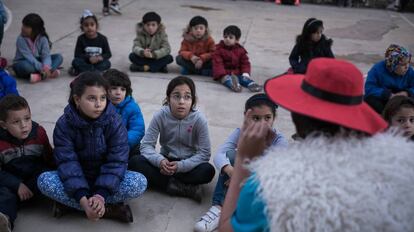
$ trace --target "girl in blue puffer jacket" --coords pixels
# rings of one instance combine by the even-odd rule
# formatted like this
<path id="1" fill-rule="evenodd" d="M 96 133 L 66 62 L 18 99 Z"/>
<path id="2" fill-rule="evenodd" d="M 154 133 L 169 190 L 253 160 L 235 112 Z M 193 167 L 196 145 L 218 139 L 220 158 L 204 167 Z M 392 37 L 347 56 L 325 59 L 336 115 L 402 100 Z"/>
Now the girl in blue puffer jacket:
<path id="1" fill-rule="evenodd" d="M 138 172 L 127 171 L 129 149 L 127 131 L 113 105 L 107 101 L 107 82 L 99 73 L 85 72 L 72 82 L 69 103 L 66 107 L 63 114 L 57 121 L 53 137 L 55 149 L 54 156 L 58 167 L 58 171 L 42 173 L 38 180 L 38 186 L 42 193 L 60 203 L 55 203 L 55 217 L 59 215 L 62 210 L 61 204 L 84 211 L 90 220 L 97 220 L 101 218 L 112 218 L 127 222 L 133 222 L 131 210 L 128 205 L 124 204 L 126 200 L 138 197 L 145 191 L 147 184 L 146 178 Z"/>

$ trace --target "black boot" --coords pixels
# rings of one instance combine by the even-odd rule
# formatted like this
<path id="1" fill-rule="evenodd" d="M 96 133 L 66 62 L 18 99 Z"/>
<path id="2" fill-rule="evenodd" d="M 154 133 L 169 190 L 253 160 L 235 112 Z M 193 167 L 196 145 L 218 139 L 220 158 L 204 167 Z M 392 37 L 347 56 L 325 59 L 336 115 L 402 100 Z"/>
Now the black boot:
<path id="1" fill-rule="evenodd" d="M 175 196 L 190 198 L 199 203 L 201 203 L 202 199 L 202 190 L 200 186 L 201 185 L 197 185 L 185 184 L 178 180 L 172 177 L 170 179 L 166 190 L 168 194 Z"/>
<path id="2" fill-rule="evenodd" d="M 75 210 L 71 208 L 56 201 L 54 201 L 53 204 L 52 213 L 53 211 L 53 217 L 57 218 L 61 218 L 64 215 L 70 212 Z"/>
<path id="3" fill-rule="evenodd" d="M 103 216 L 103 218 L 109 219 L 113 219 L 118 220 L 122 222 L 128 223 L 132 223 L 133 221 L 133 217 L 132 212 L 129 206 L 129 205 L 121 203 L 117 204 L 107 204 L 105 208 L 105 213 Z"/>

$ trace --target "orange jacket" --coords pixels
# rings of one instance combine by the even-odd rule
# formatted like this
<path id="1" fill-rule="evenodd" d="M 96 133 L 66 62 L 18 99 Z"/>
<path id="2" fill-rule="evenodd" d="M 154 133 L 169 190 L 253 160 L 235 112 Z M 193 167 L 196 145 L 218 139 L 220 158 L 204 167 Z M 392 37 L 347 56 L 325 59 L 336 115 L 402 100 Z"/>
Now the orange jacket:
<path id="1" fill-rule="evenodd" d="M 208 31 L 203 38 L 199 39 L 194 38 L 191 34 L 187 33 L 186 32 L 183 36 L 184 38 L 181 44 L 181 49 L 180 47 L 179 53 L 183 58 L 187 60 L 191 60 L 191 57 L 194 55 L 200 57 L 203 62 L 206 62 L 210 60 L 215 49 L 215 43 L 213 39 L 209 34 Z"/>

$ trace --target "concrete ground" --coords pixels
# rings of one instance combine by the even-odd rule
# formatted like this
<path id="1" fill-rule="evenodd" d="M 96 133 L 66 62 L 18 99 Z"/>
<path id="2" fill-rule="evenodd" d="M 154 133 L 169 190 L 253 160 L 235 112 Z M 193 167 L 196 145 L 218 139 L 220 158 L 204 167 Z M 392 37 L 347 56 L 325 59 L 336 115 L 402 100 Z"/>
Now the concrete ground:
<path id="1" fill-rule="evenodd" d="M 326 35 L 334 40 L 333 50 L 337 57 L 353 61 L 365 74 L 375 62 L 382 59 L 386 47 L 391 43 L 402 44 L 414 52 L 414 15 L 369 9 L 355 9 L 306 4 L 299 7 L 279 6 L 269 2 L 258 1 L 190 0 L 120 0 L 123 16 L 113 15 L 104 18 L 101 13 L 101 1 L 63 0 L 4 0 L 11 13 L 11 22 L 6 32 L 2 46 L 2 55 L 12 62 L 15 51 L 15 41 L 20 31 L 22 17 L 31 12 L 35 12 L 41 15 L 46 23 L 46 29 L 53 43 L 53 52 L 62 53 L 65 59 L 63 65 L 63 75 L 55 80 L 50 80 L 33 85 L 23 80 L 18 80 L 18 88 L 21 95 L 27 98 L 31 106 L 34 120 L 43 125 L 51 139 L 55 122 L 62 113 L 67 101 L 69 91 L 68 84 L 73 79 L 66 74 L 73 56 L 76 39 L 79 34 L 79 17 L 84 9 L 90 9 L 100 17 L 100 32 L 108 37 L 113 55 L 111 61 L 113 66 L 129 74 L 133 83 L 133 95 L 140 105 L 144 115 L 146 125 L 148 125 L 154 112 L 160 108 L 168 81 L 179 74 L 179 67 L 175 64 L 169 65 L 169 74 L 129 73 L 129 65 L 128 56 L 135 36 L 134 27 L 145 12 L 154 10 L 160 14 L 167 28 L 173 56 L 177 54 L 180 44 L 182 31 L 192 16 L 202 15 L 207 18 L 214 37 L 218 43 L 225 25 L 237 24 L 242 30 L 241 42 L 249 52 L 252 68 L 252 77 L 262 84 L 269 78 L 284 72 L 288 67 L 288 55 L 294 44 L 295 36 L 301 31 L 304 21 L 311 16 L 324 20 Z M 106 220 L 91 223 L 81 214 L 71 214 L 59 219 L 52 218 L 50 202 L 43 200 L 30 207 L 24 207 L 19 213 L 15 228 L 16 232 L 33 231 L 147 231 L 191 231 L 194 224 L 210 206 L 211 198 L 216 178 L 213 182 L 203 187 L 206 193 L 202 204 L 197 204 L 187 199 L 176 198 L 152 191 L 148 191 L 140 198 L 130 202 L 134 215 L 134 223 L 128 225 Z M 253 94 L 245 90 L 241 93 L 232 93 L 208 77 L 192 76 L 196 83 L 199 101 L 198 107 L 208 117 L 212 146 L 212 155 L 234 128 L 241 124 L 244 101 Z M 280 109 L 275 125 L 287 138 L 295 131 L 288 112 Z"/>

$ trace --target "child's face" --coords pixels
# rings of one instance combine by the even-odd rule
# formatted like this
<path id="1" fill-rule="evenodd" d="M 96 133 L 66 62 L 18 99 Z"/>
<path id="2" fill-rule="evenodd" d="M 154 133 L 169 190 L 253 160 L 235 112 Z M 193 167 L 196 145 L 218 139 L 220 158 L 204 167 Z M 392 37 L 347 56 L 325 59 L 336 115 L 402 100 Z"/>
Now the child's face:
<path id="1" fill-rule="evenodd" d="M 398 75 L 401 76 L 405 75 L 408 70 L 408 69 L 410 65 L 410 61 L 407 57 L 406 59 L 402 60 L 398 66 L 396 68 L 394 72 Z"/>
<path id="2" fill-rule="evenodd" d="M 5 122 L 1 121 L 1 126 L 6 130 L 14 137 L 20 140 L 22 140 L 26 139 L 29 135 L 32 129 L 32 126 L 31 113 L 28 107 L 23 109 L 17 110 L 12 110 L 8 111 L 7 115 L 7 119 Z"/>
<path id="3" fill-rule="evenodd" d="M 124 101 L 126 94 L 126 88 L 122 86 L 111 86 L 109 90 L 109 96 L 112 103 L 112 104 L 117 105 Z"/>
<path id="4" fill-rule="evenodd" d="M 82 30 L 88 38 L 95 38 L 97 35 L 97 25 L 95 21 L 92 17 L 89 17 L 85 19 L 82 24 Z"/>
<path id="5" fill-rule="evenodd" d="M 31 37 L 32 32 L 32 28 L 24 25 L 22 25 L 21 31 L 21 35 L 24 37 Z"/>
<path id="6" fill-rule="evenodd" d="M 74 97 L 75 103 L 77 107 L 83 114 L 92 119 L 97 119 L 104 111 L 107 104 L 107 94 L 104 88 L 100 86 L 88 86 L 80 97 L 76 95 Z"/>
<path id="7" fill-rule="evenodd" d="M 157 32 L 159 25 L 156 21 L 151 21 L 144 24 L 144 29 L 149 35 L 153 35 Z"/>
<path id="8" fill-rule="evenodd" d="M 404 134 L 404 136 L 410 137 L 414 135 L 414 108 L 405 107 L 401 107 L 391 119 L 391 126 L 393 126 L 398 127 L 403 130 Z"/>
<path id="9" fill-rule="evenodd" d="M 191 90 L 188 85 L 184 84 L 175 87 L 171 93 L 169 98 L 168 101 L 170 108 L 171 111 L 174 117 L 180 120 L 185 118 L 189 113 L 191 109 L 192 103 L 192 97 Z"/>
<path id="10" fill-rule="evenodd" d="M 273 127 L 273 125 L 275 118 L 270 107 L 265 105 L 259 105 L 261 106 L 256 106 L 251 108 L 252 112 L 251 113 L 251 119 L 254 121 L 260 121 L 264 120 L 268 125 L 269 127 Z"/>
<path id="11" fill-rule="evenodd" d="M 316 43 L 317 42 L 321 39 L 323 32 L 323 27 L 319 27 L 317 31 L 316 32 L 311 34 L 311 40 Z"/>
<path id="12" fill-rule="evenodd" d="M 223 36 L 224 39 L 223 40 L 225 45 L 228 46 L 234 46 L 238 41 L 235 36 L 230 34 L 227 34 Z"/>
<path id="13" fill-rule="evenodd" d="M 201 24 L 191 27 L 191 33 L 195 38 L 200 39 L 205 35 L 206 31 L 206 26 L 202 24 Z"/>

